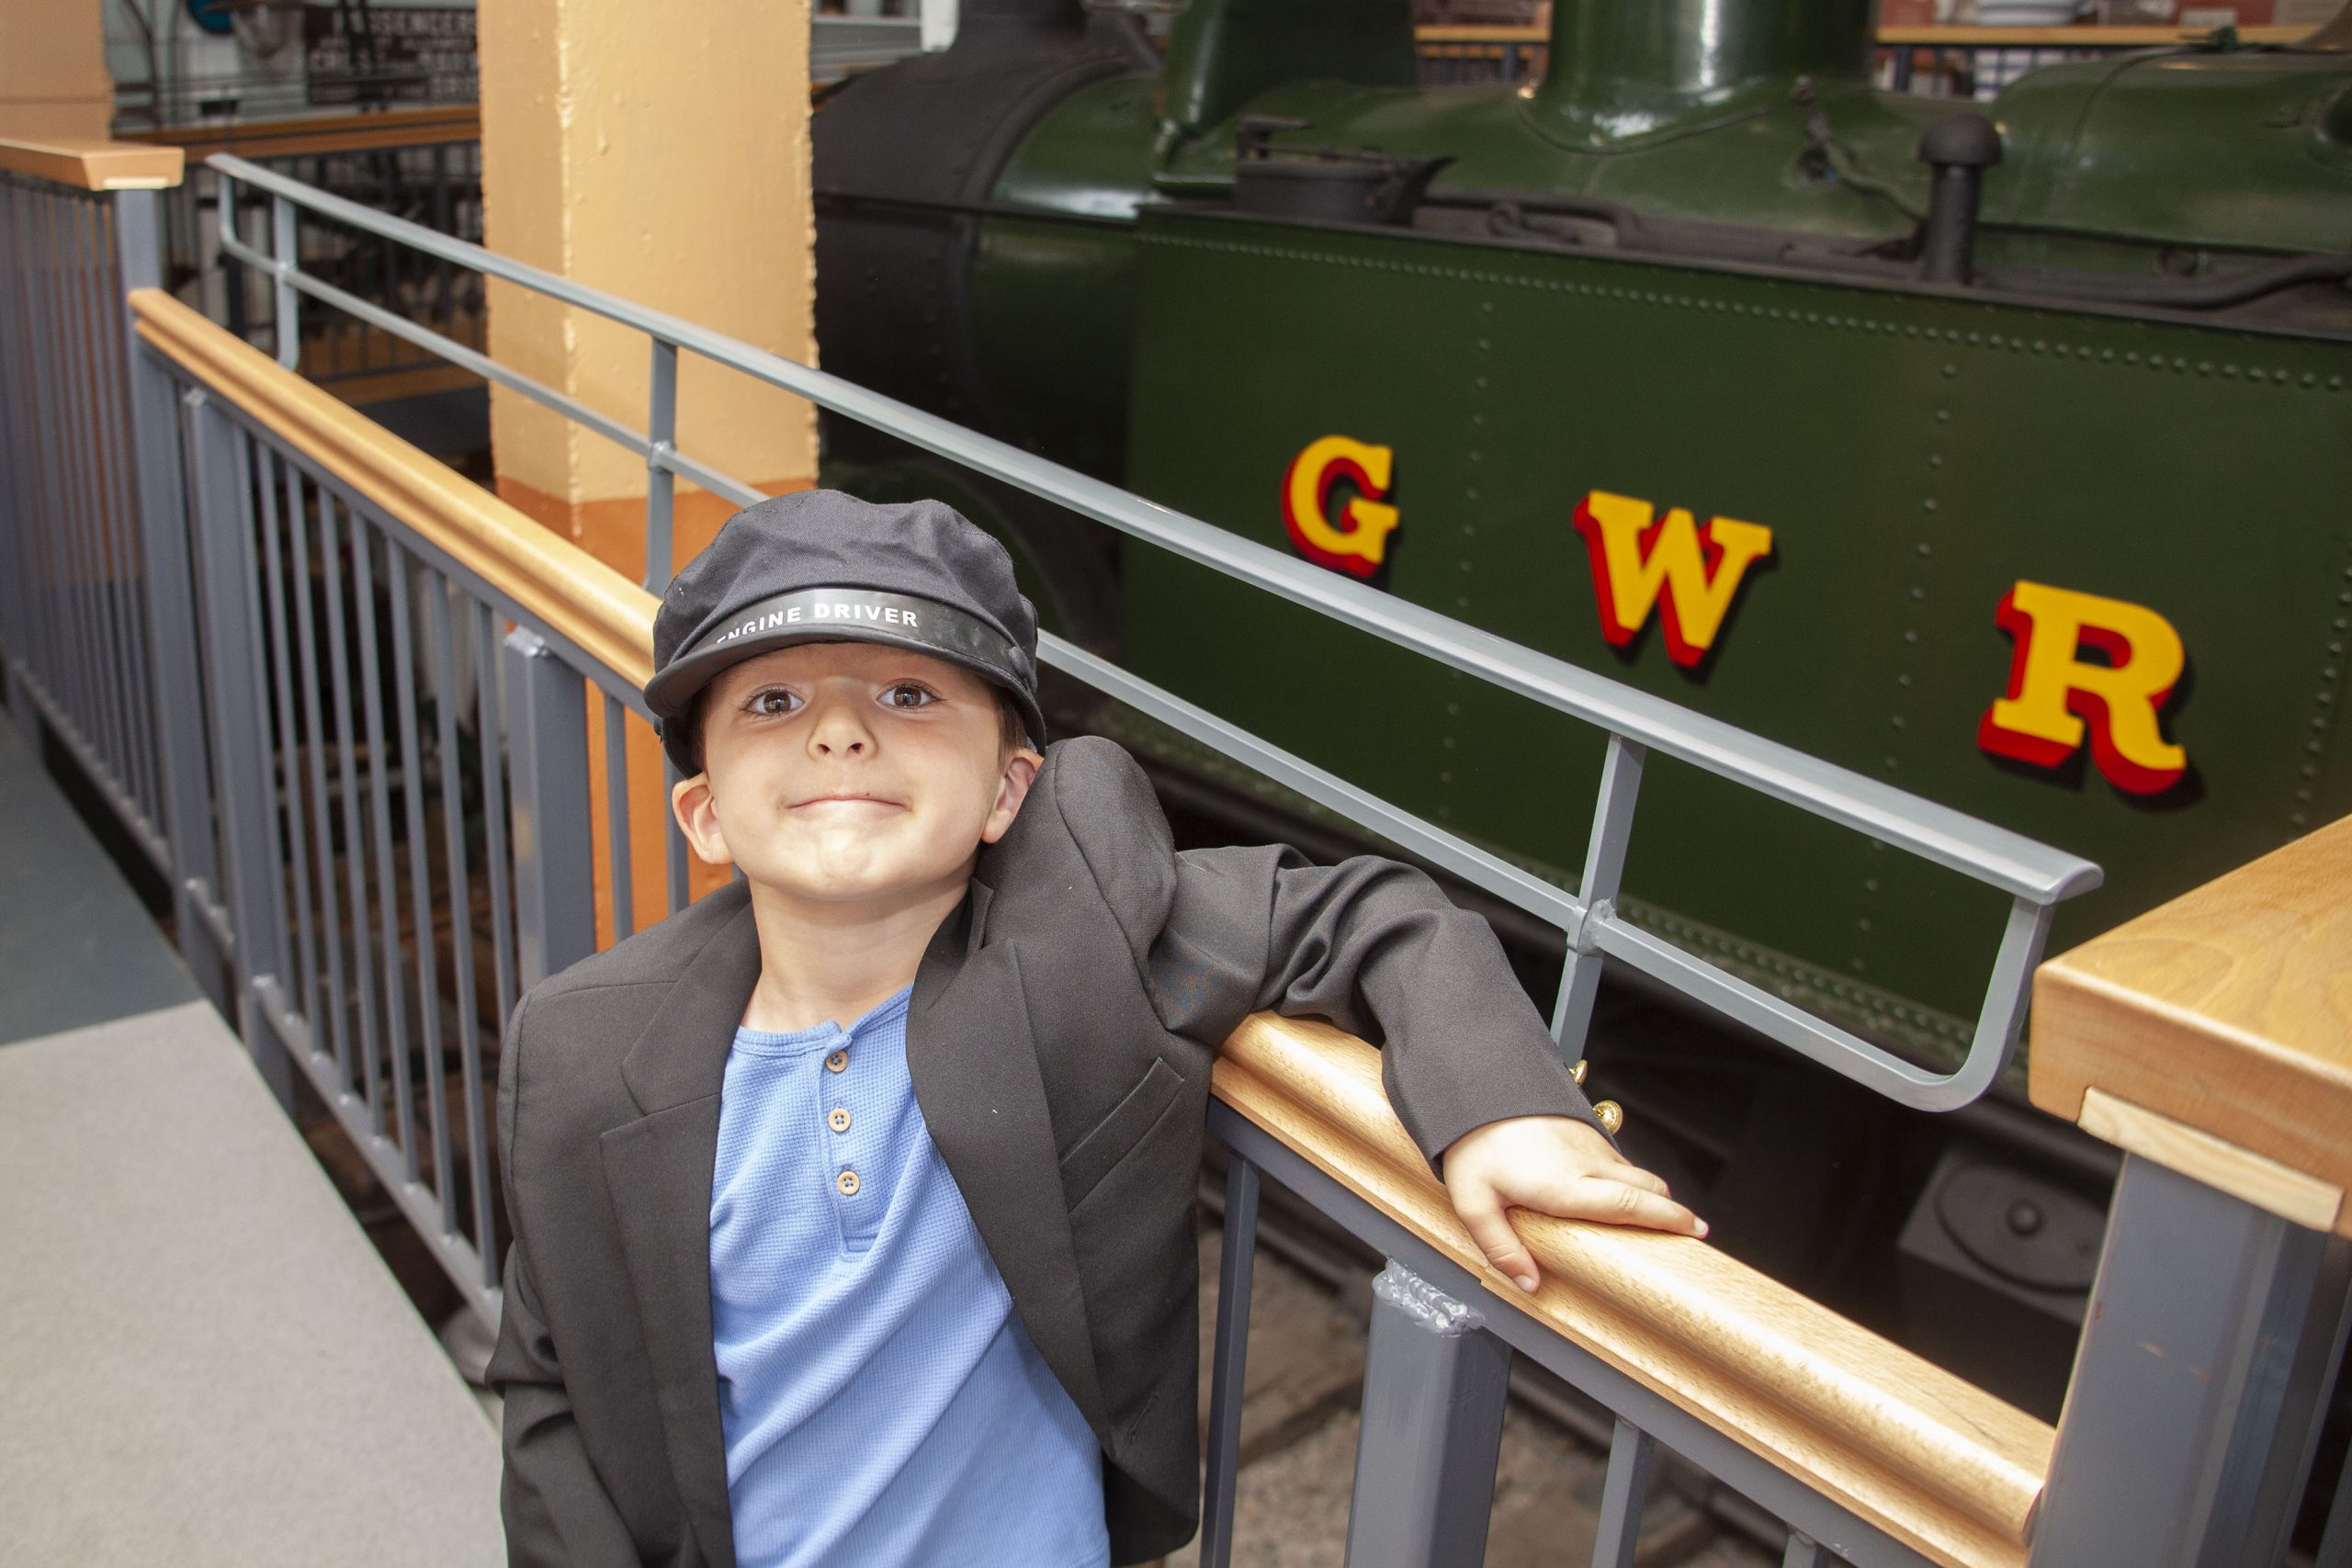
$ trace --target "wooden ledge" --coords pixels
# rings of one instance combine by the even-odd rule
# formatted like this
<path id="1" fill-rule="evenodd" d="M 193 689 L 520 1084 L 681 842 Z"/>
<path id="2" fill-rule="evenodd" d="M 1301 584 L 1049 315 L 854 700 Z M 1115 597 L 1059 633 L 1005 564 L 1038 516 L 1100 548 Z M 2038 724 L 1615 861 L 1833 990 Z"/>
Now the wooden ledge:
<path id="1" fill-rule="evenodd" d="M 1324 1024 L 1257 1014 L 1226 1043 L 1212 1079 L 1216 1096 L 1488 1284 L 1484 1311 L 1523 1311 L 1933 1561 L 1956 1565 L 2023 1564 L 2028 1521 L 2047 1472 L 2053 1433 L 2047 1426 L 1696 1240 L 1514 1213 L 1513 1218 L 1541 1262 L 1545 1283 L 1532 1300 L 1487 1267 L 1385 1099 L 1374 1049 Z"/>
<path id="2" fill-rule="evenodd" d="M 128 296 L 140 336 L 298 450 L 513 597 L 534 615 L 636 684 L 650 679 L 655 597 L 594 557 L 374 423 L 160 290 L 140 289 Z"/>
<path id="3" fill-rule="evenodd" d="M 179 148 L 188 159 L 198 161 L 219 152 L 255 159 L 474 141 L 480 140 L 480 107 L 468 103 L 320 116 L 304 116 L 175 127 L 130 133 L 130 141 Z"/>
<path id="4" fill-rule="evenodd" d="M 2028 1086 L 2034 1103 L 2125 1148 L 2311 1227 L 2352 1235 L 2352 1209 L 2342 1197 L 2352 1182 L 2352 817 L 2308 835 L 2044 964 L 2036 976 Z"/>
<path id="5" fill-rule="evenodd" d="M 0 169 L 88 191 L 168 188 L 182 183 L 186 157 L 179 148 L 99 140 L 0 138 Z"/>

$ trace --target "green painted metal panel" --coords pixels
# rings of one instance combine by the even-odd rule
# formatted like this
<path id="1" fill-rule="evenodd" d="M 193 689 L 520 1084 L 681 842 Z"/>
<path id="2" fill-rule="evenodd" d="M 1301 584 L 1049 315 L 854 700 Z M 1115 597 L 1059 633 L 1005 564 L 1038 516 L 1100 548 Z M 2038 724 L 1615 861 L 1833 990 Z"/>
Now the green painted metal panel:
<path id="1" fill-rule="evenodd" d="M 2065 908 L 2060 948 L 2352 807 L 2352 771 L 2332 763 L 2352 570 L 2352 344 L 1904 291 L 1152 209 L 1141 222 L 1128 480 L 1140 491 L 1284 549 L 1283 475 L 1308 442 L 1334 434 L 1394 449 L 1400 525 L 1381 582 L 1395 592 L 2101 862 L 2109 886 Z M 1127 661 L 1139 671 L 1427 814 L 1574 882 L 1601 748 L 1595 733 L 1164 557 L 1130 549 L 1125 564 Z M 1639 911 L 1680 941 L 1931 1055 L 1953 1043 L 1996 935 L 1998 898 L 1729 786 L 1661 764 L 1646 788 L 1625 885 Z M 2080 760 L 2052 772 L 1992 758 L 1977 749 L 1977 722 L 2006 686 L 2012 648 L 1993 616 L 2019 579 L 2148 605 L 2179 630 L 2191 671 L 2162 713 L 2193 766 L 2176 790 L 2146 799 L 2121 792 Z M 1674 666 L 1654 625 L 1625 650 L 1605 641 L 1574 509 L 1595 489 L 1771 527 L 1772 561 L 1747 580 L 1706 664 Z"/>

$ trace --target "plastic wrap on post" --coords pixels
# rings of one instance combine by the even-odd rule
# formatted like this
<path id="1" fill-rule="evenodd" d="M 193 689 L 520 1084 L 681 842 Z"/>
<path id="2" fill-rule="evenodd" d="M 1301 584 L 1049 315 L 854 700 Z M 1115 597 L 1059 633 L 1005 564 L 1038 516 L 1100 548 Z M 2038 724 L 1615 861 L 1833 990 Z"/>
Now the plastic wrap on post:
<path id="1" fill-rule="evenodd" d="M 1431 1563 L 1476 1563 L 1484 1554 L 1511 1359 L 1510 1348 L 1485 1332 L 1480 1315 L 1393 1259 L 1377 1277 L 1346 1558 L 1349 1568 L 1404 1568 Z"/>

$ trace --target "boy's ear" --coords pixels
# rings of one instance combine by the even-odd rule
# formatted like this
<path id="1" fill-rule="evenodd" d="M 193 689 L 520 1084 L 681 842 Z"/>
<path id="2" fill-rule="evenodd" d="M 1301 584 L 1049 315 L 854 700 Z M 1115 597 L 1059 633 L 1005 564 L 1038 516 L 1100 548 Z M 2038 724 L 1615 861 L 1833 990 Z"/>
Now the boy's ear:
<path id="1" fill-rule="evenodd" d="M 991 845 L 1000 840 L 1018 815 L 1043 761 L 1039 753 L 1024 747 L 1013 750 L 1006 759 L 995 804 L 982 829 L 981 841 Z"/>
<path id="2" fill-rule="evenodd" d="M 711 795 L 707 772 L 680 781 L 672 787 L 673 812 L 690 846 L 704 863 L 714 866 L 732 866 L 732 858 L 727 847 Z"/>

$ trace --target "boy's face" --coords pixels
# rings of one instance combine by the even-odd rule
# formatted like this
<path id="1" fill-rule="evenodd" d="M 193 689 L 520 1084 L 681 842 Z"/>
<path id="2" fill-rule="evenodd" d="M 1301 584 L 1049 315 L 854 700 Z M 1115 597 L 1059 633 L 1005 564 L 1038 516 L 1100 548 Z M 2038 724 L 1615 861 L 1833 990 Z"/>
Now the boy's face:
<path id="1" fill-rule="evenodd" d="M 980 844 L 996 841 L 1012 822 L 1041 759 L 1029 749 L 1003 749 L 996 688 L 976 674 L 935 658 L 868 642 L 804 643 L 749 659 L 721 672 L 703 696 L 701 738 L 706 773 L 674 786 L 673 808 L 696 853 L 709 864 L 738 864 L 751 882 L 797 902 L 886 909 L 963 890 Z"/>

